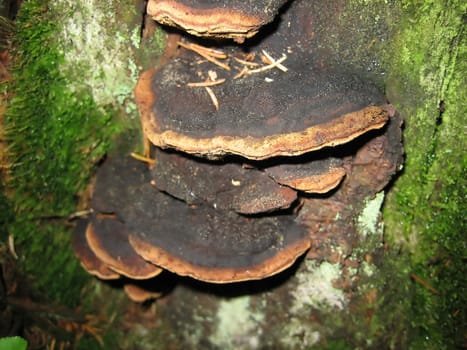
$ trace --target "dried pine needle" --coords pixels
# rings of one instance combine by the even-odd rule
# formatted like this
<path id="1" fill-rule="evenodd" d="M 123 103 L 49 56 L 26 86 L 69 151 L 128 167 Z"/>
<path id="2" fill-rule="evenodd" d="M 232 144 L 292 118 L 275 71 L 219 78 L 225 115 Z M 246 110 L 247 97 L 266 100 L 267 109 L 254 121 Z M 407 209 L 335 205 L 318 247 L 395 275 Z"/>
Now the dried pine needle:
<path id="1" fill-rule="evenodd" d="M 213 91 L 210 87 L 206 86 L 205 87 L 205 88 L 209 95 L 215 107 L 216 111 L 220 110 L 219 109 L 219 103 L 217 98 Z"/>
<path id="2" fill-rule="evenodd" d="M 285 61 L 287 58 L 288 57 L 284 54 L 281 58 L 268 65 L 255 69 L 251 70 L 248 71 L 247 74 L 248 75 L 254 74 L 266 71 L 276 67 L 278 68 L 278 65 Z"/>
<path id="3" fill-rule="evenodd" d="M 223 52 L 223 51 L 215 49 L 208 48 L 197 44 L 191 43 L 190 45 L 197 50 L 202 51 L 211 56 L 220 59 L 224 59 L 228 58 L 228 55 Z"/>
<path id="4" fill-rule="evenodd" d="M 211 80 L 207 80 L 203 82 L 193 82 L 187 83 L 187 86 L 192 87 L 207 87 L 219 85 L 225 82 L 227 80 L 224 78 L 216 80 L 213 81 Z"/>
<path id="5" fill-rule="evenodd" d="M 249 61 L 245 60 L 235 57 L 234 56 L 234 60 L 241 64 L 245 65 L 246 66 L 255 67 L 259 66 L 259 63 Z M 269 63 L 271 63 L 270 61 Z"/>
<path id="6" fill-rule="evenodd" d="M 216 55 L 213 55 L 211 51 L 216 51 L 217 50 L 206 49 L 208 48 L 199 49 L 199 45 L 193 44 L 186 44 L 180 41 L 179 40 L 178 44 L 183 47 L 189 50 L 191 50 L 195 52 L 210 62 L 226 70 L 230 71 L 230 67 L 226 64 L 221 62 L 217 59 Z M 225 58 L 227 58 L 227 55 L 225 55 Z"/>
<path id="7" fill-rule="evenodd" d="M 266 62 L 269 64 L 273 64 L 277 61 L 272 58 L 265 50 L 262 50 L 262 53 L 266 59 Z M 288 70 L 286 67 L 279 63 L 277 63 L 275 67 L 276 67 L 282 71 L 285 72 L 289 71 Z"/>
<path id="8" fill-rule="evenodd" d="M 141 161 L 148 163 L 149 165 L 153 165 L 155 164 L 155 160 L 138 154 L 133 152 L 129 155 L 134 158 Z"/>

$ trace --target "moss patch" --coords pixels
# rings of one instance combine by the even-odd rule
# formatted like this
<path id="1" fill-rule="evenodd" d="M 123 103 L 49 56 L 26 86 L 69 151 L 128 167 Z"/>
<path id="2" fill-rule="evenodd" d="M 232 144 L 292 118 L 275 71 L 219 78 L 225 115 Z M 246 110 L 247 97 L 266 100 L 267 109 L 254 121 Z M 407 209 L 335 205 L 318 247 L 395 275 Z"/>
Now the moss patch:
<path id="1" fill-rule="evenodd" d="M 465 234 L 466 189 L 466 172 L 465 103 L 467 99 L 466 84 L 466 55 L 465 20 L 466 4 L 462 1 L 452 1 L 447 4 L 436 1 L 403 1 L 404 15 L 401 19 L 401 29 L 393 41 L 393 60 L 387 86 L 390 99 L 406 118 L 406 129 L 404 135 L 406 151 L 405 169 L 388 199 L 384 214 L 387 230 L 387 238 L 394 244 L 401 244 L 409 259 L 407 269 L 438 290 L 440 295 L 434 294 L 421 284 L 414 282 L 414 294 L 408 307 L 411 312 L 408 316 L 417 334 L 412 343 L 412 348 L 444 349 L 462 345 L 465 340 L 462 330 L 466 324 L 465 314 L 461 310 L 466 301 Z"/>
<path id="2" fill-rule="evenodd" d="M 70 231 L 66 218 L 76 210 L 77 200 L 76 194 L 87 184 L 91 167 L 99 160 L 108 147 L 109 136 L 119 129 L 110 123 L 111 114 L 96 106 L 90 90 L 73 87 L 73 77 L 65 76 L 60 68 L 65 59 L 57 37 L 60 30 L 59 23 L 50 17 L 51 11 L 43 1 L 28 1 L 23 4 L 16 23 L 15 44 L 15 60 L 13 68 L 13 79 L 8 91 L 12 94 L 5 117 L 5 134 L 9 147 L 9 159 L 12 165 L 7 186 L 11 197 L 11 206 L 14 212 L 14 218 L 8 227 L 9 233 L 14 236 L 22 265 L 26 271 L 36 277 L 38 286 L 56 301 L 72 304 L 79 302 L 77 293 L 86 277 L 72 253 L 70 245 Z"/>

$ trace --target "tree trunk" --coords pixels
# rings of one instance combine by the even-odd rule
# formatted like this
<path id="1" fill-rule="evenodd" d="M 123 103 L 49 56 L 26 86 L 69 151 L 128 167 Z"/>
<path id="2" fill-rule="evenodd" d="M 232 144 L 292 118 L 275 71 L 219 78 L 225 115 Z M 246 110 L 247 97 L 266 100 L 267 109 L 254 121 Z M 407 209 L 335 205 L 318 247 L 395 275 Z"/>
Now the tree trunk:
<path id="1" fill-rule="evenodd" d="M 394 180 L 383 190 L 379 189 L 370 194 L 358 190 L 346 205 L 353 207 L 351 211 L 329 209 L 330 231 L 326 249 L 316 256 L 308 254 L 283 273 L 262 281 L 215 285 L 167 274 L 154 278 L 153 283 L 171 290 L 156 302 L 156 326 L 142 333 L 138 323 L 147 327 L 155 321 L 136 320 L 126 336 L 118 339 L 119 347 L 124 348 L 167 349 L 192 348 L 215 349 L 363 349 L 445 348 L 465 346 L 465 279 L 465 163 L 466 39 L 464 30 L 466 4 L 462 1 L 443 2 L 334 0 L 307 2 L 316 63 L 354 72 L 370 83 L 378 85 L 403 120 L 404 166 Z M 24 3 L 18 28 L 28 30 L 27 24 L 43 21 L 53 24 L 55 33 L 47 44 L 62 53 L 57 72 L 78 101 L 86 96 L 97 114 L 87 117 L 109 131 L 91 131 L 85 143 L 80 128 L 68 129 L 69 137 L 41 150 L 45 153 L 72 143 L 84 157 L 74 158 L 72 165 L 86 174 L 113 142 L 112 136 L 124 130 L 138 130 L 138 115 L 132 92 L 140 71 L 159 64 L 166 37 L 165 31 L 144 17 L 144 3 L 140 1 L 61 1 L 50 2 L 42 17 L 30 18 L 35 1 Z M 38 272 L 28 267 L 37 248 L 49 244 L 51 234 L 42 221 L 30 227 L 23 221 L 37 221 L 37 216 L 67 216 L 71 213 L 52 204 L 40 205 L 34 218 L 24 218 L 31 205 L 24 202 L 21 196 L 35 188 L 22 188 L 25 193 L 10 196 L 16 219 L 9 221 L 9 232 L 18 236 L 23 263 L 27 271 Z M 32 201 L 42 202 L 47 195 L 53 203 L 65 197 L 69 209 L 77 205 L 72 193 L 63 194 L 63 188 L 58 185 Z M 14 185 L 20 171 L 32 171 L 43 159 L 38 157 L 13 169 L 10 182 Z M 67 126 L 54 109 L 58 132 L 49 137 L 61 137 Z M 76 179 L 64 181 L 81 192 L 87 177 L 81 175 Z M 66 261 L 74 276 L 82 276 L 66 250 Z M 15 149 L 11 162 L 18 162 L 25 149 Z M 69 245 L 69 236 L 56 238 L 58 247 Z M 56 164 L 45 176 L 55 176 L 64 164 Z M 113 326 L 122 327 L 126 305 L 117 313 L 122 317 Z M 56 283 L 54 296 L 60 295 L 65 281 Z M 58 268 L 42 267 L 45 275 L 55 273 Z M 31 135 L 13 136 L 27 144 Z M 107 122 L 109 113 L 113 115 L 114 128 Z M 45 81 L 37 84 L 39 89 L 48 89 Z M 13 118 L 7 116 L 6 126 L 14 124 Z M 34 248 L 26 243 L 34 235 Z M 54 99 L 57 109 L 65 102 Z M 18 134 L 22 126 L 15 124 Z M 140 147 L 138 140 L 132 150 Z M 26 71 L 28 60 L 23 58 Z"/>

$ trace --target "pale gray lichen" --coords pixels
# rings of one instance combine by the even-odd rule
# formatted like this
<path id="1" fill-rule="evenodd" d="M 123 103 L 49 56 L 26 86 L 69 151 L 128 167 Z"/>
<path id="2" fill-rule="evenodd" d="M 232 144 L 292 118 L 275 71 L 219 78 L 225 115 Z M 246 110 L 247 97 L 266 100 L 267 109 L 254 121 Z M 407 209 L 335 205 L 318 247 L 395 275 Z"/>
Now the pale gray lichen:
<path id="1" fill-rule="evenodd" d="M 132 100 L 132 94 L 136 81 L 137 74 L 136 65 L 133 60 L 134 55 L 131 38 L 137 28 L 130 28 L 131 23 L 123 23 L 115 18 L 116 13 L 123 11 L 129 13 L 136 11 L 133 3 L 115 0 L 103 1 L 93 0 L 58 0 L 51 3 L 52 9 L 63 17 L 60 21 L 61 25 L 61 39 L 65 61 L 61 68 L 65 75 L 70 77 L 76 89 L 87 88 L 91 91 L 94 101 L 101 106 L 110 105 L 122 105 L 128 100 Z"/>
<path id="2" fill-rule="evenodd" d="M 380 221 L 381 211 L 381 207 L 385 196 L 383 191 L 376 194 L 375 198 L 371 199 L 367 199 L 364 204 L 364 207 L 361 212 L 357 219 L 357 229 L 361 237 L 364 238 L 370 235 L 378 235 L 382 234 L 383 229 L 383 225 Z"/>
<path id="3" fill-rule="evenodd" d="M 311 324 L 304 322 L 303 318 L 292 317 L 288 323 L 285 326 L 283 330 L 283 336 L 279 339 L 286 349 L 303 349 L 311 347 L 319 343 L 321 339 L 321 333 Z"/>
<path id="4" fill-rule="evenodd" d="M 293 299 L 291 310 L 292 313 L 297 313 L 303 310 L 304 307 L 310 307 L 318 309 L 336 309 L 343 310 L 347 302 L 343 291 L 333 286 L 333 281 L 339 279 L 341 272 L 340 264 L 332 264 L 328 262 L 324 262 L 320 263 L 313 260 L 305 260 L 305 269 L 296 274 L 297 282 L 297 287 L 291 292 Z"/>
<path id="5" fill-rule="evenodd" d="M 225 349 L 255 349 L 259 347 L 261 343 L 260 341 L 262 329 L 261 324 L 264 318 L 264 314 L 252 310 L 249 296 L 242 296 L 240 297 L 220 301 L 218 307 L 216 317 L 215 329 L 209 338 L 210 342 L 220 348 Z"/>

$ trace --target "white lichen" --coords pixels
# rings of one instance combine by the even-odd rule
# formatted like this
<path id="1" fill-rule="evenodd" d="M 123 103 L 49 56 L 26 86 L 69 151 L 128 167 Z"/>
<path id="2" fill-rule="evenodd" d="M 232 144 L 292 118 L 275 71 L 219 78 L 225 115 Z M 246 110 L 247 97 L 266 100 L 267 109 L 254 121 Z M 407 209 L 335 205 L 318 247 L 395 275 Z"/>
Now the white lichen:
<path id="1" fill-rule="evenodd" d="M 304 349 L 309 348 L 319 343 L 321 339 L 321 335 L 319 331 L 313 328 L 313 325 L 309 324 L 303 322 L 303 319 L 292 317 L 289 322 L 285 325 L 283 335 L 280 340 L 286 349 Z"/>
<path id="2" fill-rule="evenodd" d="M 217 310 L 215 325 L 215 329 L 209 338 L 210 342 L 217 347 L 224 349 L 257 349 L 260 345 L 261 329 L 260 325 L 264 318 L 263 313 L 251 311 L 250 296 L 239 297 L 221 301 Z"/>
<path id="3" fill-rule="evenodd" d="M 318 309 L 337 309 L 342 310 L 345 306 L 347 302 L 343 291 L 333 286 L 333 281 L 338 279 L 341 274 L 341 269 L 339 264 L 332 264 L 328 262 L 319 263 L 313 260 L 305 260 L 305 270 L 298 273 L 296 277 L 298 280 L 297 287 L 291 293 L 293 297 L 293 301 L 291 309 L 291 313 L 299 313 L 305 307 L 310 307 Z"/>
<path id="4" fill-rule="evenodd" d="M 60 21 L 61 25 L 61 39 L 65 61 L 61 68 L 65 75 L 69 77 L 72 84 L 76 85 L 75 89 L 86 88 L 90 90 L 96 103 L 103 106 L 108 105 L 122 105 L 127 100 L 132 98 L 132 94 L 136 81 L 137 74 L 133 60 L 133 52 L 131 36 L 138 29 L 131 29 L 129 23 L 117 23 L 116 15 L 117 11 L 135 11 L 134 4 L 128 2 L 128 8 L 121 8 L 125 2 L 113 0 L 103 2 L 96 0 L 58 0 L 50 3 L 57 15 L 61 13 L 63 17 Z"/>
<path id="5" fill-rule="evenodd" d="M 357 219 L 357 229 L 362 238 L 372 235 L 382 234 L 383 229 L 383 225 L 380 221 L 380 213 L 382 204 L 385 196 L 383 191 L 376 194 L 375 198 L 366 200 L 364 207 Z"/>

